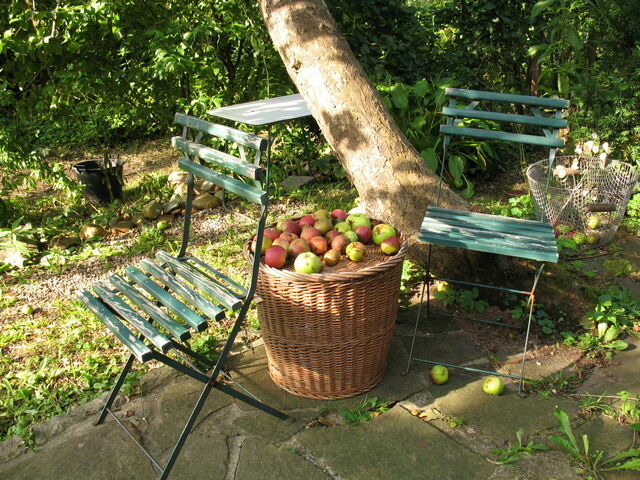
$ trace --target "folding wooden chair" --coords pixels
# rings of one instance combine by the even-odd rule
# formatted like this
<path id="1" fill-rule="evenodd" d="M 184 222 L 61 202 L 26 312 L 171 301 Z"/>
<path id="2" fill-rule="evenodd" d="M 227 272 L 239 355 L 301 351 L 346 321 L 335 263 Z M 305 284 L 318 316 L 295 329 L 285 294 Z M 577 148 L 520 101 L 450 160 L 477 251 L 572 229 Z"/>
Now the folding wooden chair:
<path id="1" fill-rule="evenodd" d="M 448 106 L 442 109 L 447 122 L 439 129 L 444 136 L 436 205 L 427 208 L 419 234 L 419 240 L 429 244 L 425 279 L 422 290 L 420 306 L 415 323 L 407 370 L 413 361 L 443 365 L 475 372 L 495 374 L 520 380 L 519 389 L 521 393 L 524 379 L 525 361 L 534 307 L 535 291 L 545 262 L 558 262 L 558 253 L 552 225 L 542 219 L 534 221 L 442 208 L 438 207 L 451 136 L 462 136 L 548 147 L 548 162 L 552 165 L 558 148 L 564 146 L 564 140 L 559 137 L 559 129 L 567 127 L 567 121 L 562 118 L 562 112 L 568 108 L 569 102 L 565 100 L 461 89 L 447 88 L 445 94 L 450 100 Z M 430 295 L 429 288 L 434 281 L 439 281 L 498 290 L 528 296 L 529 313 L 525 336 L 520 375 L 511 375 L 414 357 L 415 342 L 425 293 L 427 297 L 426 307 L 428 319 L 430 315 Z M 528 291 L 437 277 L 429 274 L 432 258 L 432 248 L 437 245 L 510 256 L 542 262 L 536 271 L 532 288 Z M 508 113 L 492 110 L 497 104 L 514 106 L 530 113 Z M 512 326 L 499 322 L 483 322 L 503 326 Z M 532 130 L 536 133 L 519 133 L 525 129 Z M 500 126 L 517 131 L 499 130 Z"/>
<path id="2" fill-rule="evenodd" d="M 100 425 L 109 413 L 138 445 L 160 472 L 160 479 L 167 478 L 211 390 L 218 390 L 281 419 L 287 416 L 261 402 L 252 394 L 243 393 L 219 380 L 229 353 L 240 330 L 255 293 L 260 257 L 256 255 L 250 268 L 247 286 L 242 285 L 187 252 L 190 234 L 191 208 L 194 192 L 194 176 L 206 180 L 257 205 L 255 233 L 257 251 L 261 248 L 267 213 L 268 154 L 266 168 L 260 165 L 261 156 L 268 148 L 267 140 L 241 131 L 177 113 L 174 120 L 183 127 L 183 135 L 172 139 L 172 144 L 185 155 L 178 160 L 178 166 L 189 174 L 181 249 L 175 257 L 159 250 L 154 259 L 144 259 L 138 265 L 125 268 L 125 278 L 117 274 L 111 276 L 108 284 L 95 284 L 91 291 L 83 290 L 78 293 L 80 299 L 105 325 L 131 353 L 98 419 Z M 176 442 L 167 462 L 163 466 L 136 440 L 111 407 L 135 360 L 143 363 L 156 360 L 203 383 L 203 389 Z M 193 351 L 186 342 L 193 334 L 205 330 L 209 321 L 221 321 L 228 312 L 235 314 L 235 321 L 215 363 Z M 235 156 L 199 143 L 205 136 L 236 145 L 240 153 Z M 193 363 L 205 364 L 212 371 L 207 375 Z"/>

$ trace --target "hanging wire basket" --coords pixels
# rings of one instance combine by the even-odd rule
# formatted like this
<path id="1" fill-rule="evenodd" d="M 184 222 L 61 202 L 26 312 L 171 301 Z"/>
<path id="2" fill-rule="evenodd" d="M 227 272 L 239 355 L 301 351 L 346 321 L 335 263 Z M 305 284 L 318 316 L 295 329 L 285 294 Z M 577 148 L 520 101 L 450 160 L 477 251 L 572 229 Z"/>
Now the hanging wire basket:
<path id="1" fill-rule="evenodd" d="M 585 243 L 595 246 L 606 244 L 612 240 L 624 216 L 629 199 L 634 190 L 639 174 L 632 165 L 616 160 L 602 160 L 597 157 L 563 156 L 556 158 L 555 165 L 550 166 L 546 160 L 534 163 L 527 170 L 527 176 L 537 215 L 553 225 L 557 234 L 582 234 Z"/>

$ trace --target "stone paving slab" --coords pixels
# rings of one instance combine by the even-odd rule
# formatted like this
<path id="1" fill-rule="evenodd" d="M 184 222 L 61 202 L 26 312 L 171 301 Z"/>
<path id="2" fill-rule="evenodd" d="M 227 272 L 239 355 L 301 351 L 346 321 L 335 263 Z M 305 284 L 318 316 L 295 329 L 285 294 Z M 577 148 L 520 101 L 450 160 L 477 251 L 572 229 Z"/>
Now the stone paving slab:
<path id="1" fill-rule="evenodd" d="M 389 479 L 420 480 L 431 478 L 440 480 L 469 478 L 469 472 L 473 472 L 474 478 L 488 478 L 496 468 L 484 458 L 475 454 L 452 440 L 435 428 L 411 415 L 401 407 L 395 407 L 379 417 L 355 427 L 320 428 L 301 432 L 292 443 L 296 449 L 314 458 L 317 463 L 323 465 L 340 478 L 355 480 Z"/>

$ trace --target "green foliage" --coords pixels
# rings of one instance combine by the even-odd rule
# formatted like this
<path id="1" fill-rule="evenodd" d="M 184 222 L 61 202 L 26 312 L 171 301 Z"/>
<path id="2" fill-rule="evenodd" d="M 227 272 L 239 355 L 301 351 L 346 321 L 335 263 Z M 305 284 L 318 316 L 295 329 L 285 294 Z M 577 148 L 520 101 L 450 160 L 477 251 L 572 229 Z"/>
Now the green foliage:
<path id="1" fill-rule="evenodd" d="M 341 416 L 347 425 L 356 426 L 377 416 L 389 410 L 389 403 L 380 400 L 376 397 L 369 398 L 365 398 L 356 408 L 350 410 L 346 409 L 339 412 Z"/>
<path id="2" fill-rule="evenodd" d="M 544 451 L 549 450 L 549 447 L 541 444 L 537 444 L 530 438 L 525 445 L 525 431 L 520 427 L 516 432 L 517 445 L 515 444 L 510 444 L 508 448 L 491 450 L 491 453 L 497 455 L 497 464 L 508 464 L 513 463 L 521 459 L 524 454 L 528 456 L 537 451 Z"/>
<path id="3" fill-rule="evenodd" d="M 533 320 L 541 329 L 542 333 L 549 335 L 557 333 L 556 329 L 557 323 L 543 308 L 543 305 L 539 304 L 534 304 L 533 316 Z M 521 300 L 521 302 L 509 311 L 513 319 L 524 319 L 528 318 L 530 307 L 530 298 Z M 563 315 L 561 311 L 560 313 L 558 321 L 563 321 Z"/>
<path id="4" fill-rule="evenodd" d="M 412 297 L 424 280 L 425 271 L 422 267 L 413 263 L 406 259 L 403 263 L 401 281 L 399 302 L 402 307 L 407 307 L 410 305 L 410 301 Z"/>
<path id="5" fill-rule="evenodd" d="M 535 218 L 535 210 L 532 198 L 530 194 L 527 194 L 516 197 L 508 198 L 508 206 L 505 206 L 494 208 L 492 213 L 514 218 L 531 219 Z"/>
<path id="6" fill-rule="evenodd" d="M 586 316 L 587 321 L 586 325 L 592 328 L 603 322 L 617 327 L 623 330 L 627 330 L 635 323 L 640 322 L 640 305 L 627 289 L 621 289 L 615 286 L 606 290 L 603 294 L 598 297 L 597 303 L 593 310 Z"/>
<path id="7" fill-rule="evenodd" d="M 441 301 L 445 307 L 456 305 L 462 308 L 468 313 L 481 313 L 485 311 L 488 306 L 488 302 L 485 300 L 480 298 L 479 290 L 475 287 L 471 289 L 457 289 L 448 283 L 440 282 L 436 288 L 436 291 L 433 296 Z"/>
<path id="8" fill-rule="evenodd" d="M 603 264 L 603 267 L 606 274 L 616 277 L 625 276 L 633 273 L 634 269 L 632 265 L 628 260 L 620 258 L 607 259 Z"/>
<path id="9" fill-rule="evenodd" d="M 569 454 L 573 462 L 593 478 L 597 479 L 601 478 L 602 472 L 618 470 L 627 470 L 640 471 L 640 450 L 632 448 L 621 452 L 609 458 L 604 458 L 604 453 L 601 449 L 594 452 L 591 451 L 589 438 L 587 434 L 582 434 L 580 444 L 576 439 L 572 429 L 568 415 L 562 410 L 558 409 L 553 413 L 558 422 L 558 427 L 561 435 L 550 435 L 549 439 Z"/>

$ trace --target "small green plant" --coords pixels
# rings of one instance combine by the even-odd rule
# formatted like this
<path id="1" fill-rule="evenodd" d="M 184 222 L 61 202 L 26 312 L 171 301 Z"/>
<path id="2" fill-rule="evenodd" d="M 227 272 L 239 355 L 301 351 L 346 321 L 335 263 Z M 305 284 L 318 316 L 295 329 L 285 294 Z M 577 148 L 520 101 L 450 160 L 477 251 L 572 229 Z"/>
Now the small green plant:
<path id="1" fill-rule="evenodd" d="M 621 452 L 607 459 L 603 458 L 604 454 L 603 450 L 591 451 L 589 438 L 587 434 L 582 434 L 581 439 L 583 444 L 580 445 L 576 439 L 572 429 L 568 415 L 562 410 L 558 409 L 553 413 L 558 421 L 558 427 L 560 431 L 560 435 L 550 435 L 549 439 L 569 454 L 573 462 L 585 473 L 594 479 L 600 479 L 602 472 L 617 470 L 629 470 L 640 471 L 640 450 L 632 448 Z"/>
<path id="2" fill-rule="evenodd" d="M 480 298 L 479 290 L 475 287 L 471 289 L 457 290 L 451 285 L 445 282 L 439 282 L 436 286 L 435 298 L 440 299 L 445 307 L 456 305 L 462 308 L 468 313 L 481 313 L 485 311 L 488 306 L 488 302 L 485 300 Z"/>
<path id="3" fill-rule="evenodd" d="M 587 326 L 591 328 L 603 322 L 616 326 L 622 330 L 627 331 L 632 325 L 640 320 L 640 305 L 627 289 L 621 289 L 615 286 L 608 289 L 598 297 L 597 303 L 593 310 L 586 316 Z"/>
<path id="4" fill-rule="evenodd" d="M 530 194 L 526 194 L 521 196 L 509 198 L 507 206 L 501 206 L 492 209 L 493 213 L 509 217 L 516 218 L 531 219 L 535 217 L 535 210 L 532 198 Z"/>
<path id="5" fill-rule="evenodd" d="M 543 308 L 543 304 L 534 304 L 533 319 L 535 322 L 541 329 L 543 333 L 548 335 L 556 333 L 556 321 L 548 315 L 548 314 Z M 528 318 L 530 307 L 530 298 L 521 300 L 520 304 L 511 309 L 510 309 L 511 318 L 518 319 Z M 559 320 L 562 320 L 563 315 L 561 315 Z"/>
<path id="6" fill-rule="evenodd" d="M 603 263 L 603 267 L 605 271 L 605 273 L 611 276 L 617 277 L 630 275 L 634 270 L 633 266 L 628 260 L 620 258 L 616 258 L 607 260 Z"/>
<path id="7" fill-rule="evenodd" d="M 516 432 L 517 444 L 510 444 L 507 448 L 501 449 L 500 448 L 491 450 L 492 453 L 498 456 L 497 463 L 500 464 L 506 464 L 513 463 L 521 459 L 523 455 L 531 456 L 535 452 L 549 450 L 548 446 L 541 444 L 537 444 L 530 438 L 525 445 L 525 431 L 520 427 Z"/>
<path id="8" fill-rule="evenodd" d="M 399 298 L 400 306 L 405 308 L 409 306 L 411 298 L 424 279 L 425 272 L 423 268 L 407 260 L 404 260 L 403 265 L 400 289 L 400 296 Z"/>
<path id="9" fill-rule="evenodd" d="M 377 397 L 371 397 L 363 400 L 359 406 L 354 409 L 340 411 L 339 413 L 347 425 L 354 426 L 369 420 L 389 410 L 389 402 L 380 401 Z"/>
<path id="10" fill-rule="evenodd" d="M 580 260 L 574 260 L 562 265 L 570 272 L 577 273 L 584 276 L 588 278 L 592 278 L 598 275 L 596 272 L 585 269 L 585 263 Z"/>

